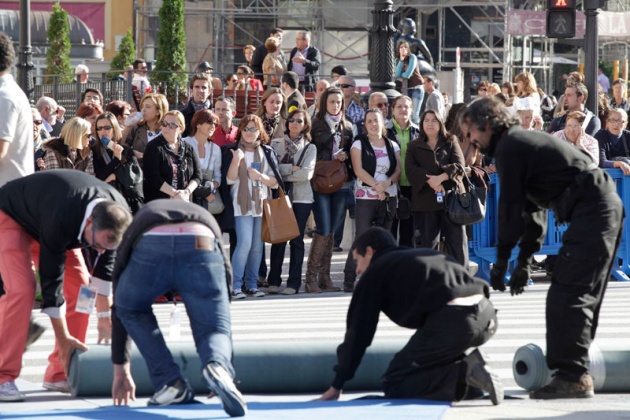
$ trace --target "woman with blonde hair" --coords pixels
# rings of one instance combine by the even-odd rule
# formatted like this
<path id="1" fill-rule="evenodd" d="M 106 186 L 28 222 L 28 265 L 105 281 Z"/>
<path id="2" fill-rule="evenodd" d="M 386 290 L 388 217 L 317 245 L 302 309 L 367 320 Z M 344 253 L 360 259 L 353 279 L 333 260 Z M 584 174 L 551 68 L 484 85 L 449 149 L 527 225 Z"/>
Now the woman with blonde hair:
<path id="1" fill-rule="evenodd" d="M 524 71 L 516 76 L 515 80 L 517 88 L 515 103 L 516 109 L 521 109 L 525 108 L 533 110 L 535 114 L 540 115 L 541 113 L 540 108 L 541 98 L 538 92 L 536 81 L 532 73 Z"/>
<path id="2" fill-rule="evenodd" d="M 266 90 L 261 99 L 259 107 L 256 111 L 256 115 L 261 118 L 267 134 L 270 139 L 276 138 L 284 136 L 284 128 L 286 124 L 286 120 L 288 115 L 285 95 L 280 88 L 274 87 Z"/>
<path id="3" fill-rule="evenodd" d="M 143 97 L 140 103 L 140 113 L 141 119 L 135 124 L 130 125 L 123 131 L 124 144 L 132 148 L 136 157 L 141 165 L 143 164 L 143 155 L 148 143 L 160 135 L 161 126 L 160 125 L 169 108 L 167 99 L 164 95 L 156 93 L 146 93 Z"/>
<path id="4" fill-rule="evenodd" d="M 280 79 L 282 74 L 287 70 L 286 65 L 280 58 L 280 40 L 275 37 L 269 37 L 264 44 L 268 52 L 263 62 L 262 69 L 263 67 L 263 84 L 267 87 L 280 87 Z"/>
<path id="5" fill-rule="evenodd" d="M 60 137 L 46 141 L 42 146 L 45 152 L 44 158 L 45 170 L 58 169 L 76 169 L 94 176 L 94 171 L 93 160 L 91 151 L 88 152 L 84 158 L 79 151 L 89 148 L 89 141 L 91 134 L 91 124 L 85 119 L 78 117 L 74 117 L 65 123 L 61 132 Z"/>

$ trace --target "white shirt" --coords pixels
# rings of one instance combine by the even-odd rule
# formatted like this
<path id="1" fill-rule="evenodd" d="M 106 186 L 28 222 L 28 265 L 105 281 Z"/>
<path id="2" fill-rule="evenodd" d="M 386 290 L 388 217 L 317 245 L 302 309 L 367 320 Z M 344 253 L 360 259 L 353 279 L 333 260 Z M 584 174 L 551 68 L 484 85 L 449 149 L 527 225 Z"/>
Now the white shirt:
<path id="1" fill-rule="evenodd" d="M 373 177 L 376 182 L 382 182 L 388 179 L 387 173 L 390 168 L 390 160 L 387 151 L 387 146 L 381 147 L 373 147 L 376 158 L 376 169 Z M 362 181 L 357 177 L 356 181 L 355 196 L 356 199 L 369 199 L 374 200 L 378 199 L 378 193 L 371 187 L 364 185 Z M 397 188 L 395 183 L 394 183 L 385 190 L 391 197 L 397 196 Z M 362 146 L 361 141 L 358 140 L 352 143 L 352 148 L 362 150 Z M 395 153 L 401 151 L 398 143 L 392 142 L 393 148 Z"/>
<path id="2" fill-rule="evenodd" d="M 184 137 L 182 140 L 189 144 L 193 147 L 195 154 L 200 160 L 200 167 L 204 175 L 204 179 L 209 180 L 210 178 L 220 184 L 221 180 L 221 151 L 219 147 L 212 142 L 207 141 L 204 145 L 205 152 L 204 154 L 204 158 L 199 158 L 198 141 L 194 136 Z"/>
<path id="3" fill-rule="evenodd" d="M 231 186 L 230 191 L 234 209 L 234 216 L 245 216 L 262 217 L 262 213 L 258 214 L 254 214 L 255 204 L 253 198 L 251 204 L 251 209 L 245 214 L 241 214 L 241 209 L 238 203 L 238 192 L 240 181 L 240 177 L 237 177 L 237 179 L 233 181 L 228 178 L 226 183 Z M 251 196 L 253 188 L 261 188 L 261 192 L 260 197 L 261 201 L 267 198 L 268 188 L 260 181 L 253 181 L 248 179 L 248 186 Z M 263 174 L 275 178 L 275 174 L 266 158 L 266 156 L 261 150 L 262 156 Z M 249 168 L 254 160 L 254 151 L 244 151 L 245 159 L 246 168 Z"/>
<path id="4" fill-rule="evenodd" d="M 10 143 L 7 155 L 0 160 L 0 187 L 9 181 L 34 173 L 33 119 L 29 102 L 25 94 L 14 80 L 12 75 L 8 73 L 0 76 L 0 139 Z"/>

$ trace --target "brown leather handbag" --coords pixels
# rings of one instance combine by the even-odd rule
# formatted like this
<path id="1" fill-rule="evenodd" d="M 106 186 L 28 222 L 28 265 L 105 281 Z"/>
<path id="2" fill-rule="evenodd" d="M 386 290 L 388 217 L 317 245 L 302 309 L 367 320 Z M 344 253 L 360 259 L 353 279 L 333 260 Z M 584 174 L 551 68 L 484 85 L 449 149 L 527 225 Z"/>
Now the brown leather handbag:
<path id="1" fill-rule="evenodd" d="M 263 201 L 262 228 L 262 241 L 273 244 L 284 243 L 297 237 L 300 233 L 296 218 L 292 209 L 292 205 L 288 196 L 286 196 L 282 188 L 278 187 L 278 198 L 268 198 Z"/>
<path id="2" fill-rule="evenodd" d="M 311 184 L 314 191 L 321 194 L 331 194 L 341 189 L 344 183 L 348 178 L 348 173 L 347 166 L 342 162 L 337 159 L 327 160 L 317 161 L 315 166 L 314 173 Z"/>

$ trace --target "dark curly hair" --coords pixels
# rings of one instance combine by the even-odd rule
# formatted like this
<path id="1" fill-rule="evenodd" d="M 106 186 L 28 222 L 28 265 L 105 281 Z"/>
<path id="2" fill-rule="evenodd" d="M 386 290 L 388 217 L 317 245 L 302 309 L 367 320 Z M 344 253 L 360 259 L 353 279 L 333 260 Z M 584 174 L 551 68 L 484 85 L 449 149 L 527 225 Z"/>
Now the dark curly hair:
<path id="1" fill-rule="evenodd" d="M 12 41 L 6 34 L 0 32 L 0 72 L 4 72 L 10 69 L 14 65 L 16 56 Z"/>
<path id="2" fill-rule="evenodd" d="M 492 97 L 484 97 L 474 101 L 465 109 L 460 118 L 460 123 L 472 124 L 484 131 L 488 122 L 493 135 L 501 133 L 513 126 L 519 124 L 519 118 L 513 116 L 502 102 Z"/>

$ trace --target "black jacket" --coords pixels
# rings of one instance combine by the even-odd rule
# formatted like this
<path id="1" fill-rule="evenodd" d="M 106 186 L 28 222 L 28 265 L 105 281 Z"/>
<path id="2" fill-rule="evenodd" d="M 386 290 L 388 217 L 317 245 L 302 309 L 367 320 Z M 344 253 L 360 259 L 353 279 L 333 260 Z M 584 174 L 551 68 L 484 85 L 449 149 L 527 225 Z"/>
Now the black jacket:
<path id="1" fill-rule="evenodd" d="M 93 200 L 99 198 L 115 201 L 127 208 L 126 200 L 115 189 L 92 176 L 80 171 L 63 169 L 39 172 L 7 183 L 0 190 L 0 209 L 13 219 L 32 237 L 40 243 L 39 270 L 43 301 L 43 308 L 59 307 L 64 303 L 63 292 L 63 276 L 65 268 L 66 250 L 80 248 L 82 244 L 79 238 L 81 225 L 84 219 L 87 206 Z M 115 251 L 107 251 L 100 257 L 93 275 L 107 281 L 111 280 Z"/>
<path id="2" fill-rule="evenodd" d="M 232 286 L 232 271 L 229 254 L 223 244 L 221 230 L 212 215 L 199 206 L 179 200 L 155 200 L 142 208 L 135 216 L 133 221 L 126 231 L 119 247 L 112 278 L 115 292 L 119 278 L 129 262 L 135 245 L 141 238 L 144 233 L 158 226 L 188 222 L 197 222 L 208 226 L 212 231 L 221 245 L 227 282 L 228 300 Z M 126 330 L 117 316 L 115 305 L 112 312 L 112 363 L 117 364 L 123 364 L 129 360 L 130 341 Z"/>
<path id="3" fill-rule="evenodd" d="M 196 111 L 193 105 L 193 99 L 189 97 L 189 100 L 186 106 L 180 110 L 184 117 L 185 121 L 185 127 L 181 137 L 187 137 L 190 135 L 191 125 L 192 119 Z M 212 101 L 213 93 L 212 84 L 210 87 L 209 98 L 203 103 L 203 108 L 213 110 L 213 99 Z"/>
<path id="4" fill-rule="evenodd" d="M 482 294 L 489 298 L 489 289 L 487 283 L 471 276 L 466 268 L 450 257 L 433 250 L 419 249 L 391 248 L 380 251 L 373 256 L 371 263 L 358 283 L 351 299 L 346 322 L 347 328 L 343 343 L 337 349 L 338 364 L 334 368 L 336 375 L 332 383 L 336 389 L 343 389 L 343 384 L 354 377 L 356 371 L 367 348 L 371 345 L 378 323 L 381 311 L 391 320 L 401 327 L 413 329 L 421 328 L 428 314 L 438 311 L 448 302 L 456 298 Z"/>
<path id="5" fill-rule="evenodd" d="M 319 70 L 321 63 L 321 54 L 319 50 L 310 44 L 305 58 L 306 62 L 304 63 L 305 69 L 304 81 L 300 81 L 300 85 L 304 87 L 308 91 L 312 90 L 312 89 L 319 80 Z M 291 51 L 287 65 L 287 71 L 293 71 L 293 58 L 296 54 L 298 50 L 296 46 Z"/>

